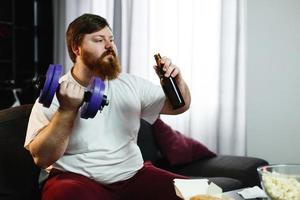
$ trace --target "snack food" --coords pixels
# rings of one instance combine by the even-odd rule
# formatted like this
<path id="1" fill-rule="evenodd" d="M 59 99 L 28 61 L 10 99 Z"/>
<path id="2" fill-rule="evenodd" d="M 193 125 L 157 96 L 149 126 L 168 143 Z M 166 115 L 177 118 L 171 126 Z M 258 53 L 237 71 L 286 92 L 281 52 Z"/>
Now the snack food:
<path id="1" fill-rule="evenodd" d="M 209 195 L 197 195 L 192 197 L 191 196 L 190 200 L 221 200 L 223 199 L 219 198 Z"/>
<path id="2" fill-rule="evenodd" d="M 275 200 L 299 200 L 300 198 L 300 184 L 297 180 L 297 179 L 292 177 L 292 176 L 282 174 L 274 172 L 270 173 L 269 172 L 267 173 L 263 173 L 262 177 L 263 183 L 265 190 L 270 197 Z"/>

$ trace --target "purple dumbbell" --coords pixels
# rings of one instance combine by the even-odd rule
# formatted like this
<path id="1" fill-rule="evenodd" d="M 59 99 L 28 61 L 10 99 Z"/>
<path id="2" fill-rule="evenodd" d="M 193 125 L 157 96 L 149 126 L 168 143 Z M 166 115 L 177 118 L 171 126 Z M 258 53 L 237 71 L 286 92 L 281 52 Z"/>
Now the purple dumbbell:
<path id="1" fill-rule="evenodd" d="M 90 118 L 94 118 L 94 117 L 99 109 L 100 113 L 104 107 L 108 105 L 107 95 L 104 95 L 105 85 L 103 81 L 98 77 L 93 77 L 90 82 L 84 94 L 84 102 L 81 108 L 81 118 L 87 119 Z M 62 73 L 62 65 L 56 65 L 50 64 L 45 77 L 39 77 L 39 85 L 43 84 L 39 97 L 39 102 L 45 107 L 50 107 L 52 101 L 56 92 L 59 88 L 59 80 Z"/>
<path id="2" fill-rule="evenodd" d="M 96 77 L 92 77 L 86 91 L 84 95 L 84 102 L 85 102 L 81 107 L 81 118 L 87 119 L 88 118 L 94 118 L 94 117 L 99 109 L 100 113 L 104 107 L 108 105 L 107 95 L 104 95 L 105 85 L 103 81 L 100 78 Z"/>

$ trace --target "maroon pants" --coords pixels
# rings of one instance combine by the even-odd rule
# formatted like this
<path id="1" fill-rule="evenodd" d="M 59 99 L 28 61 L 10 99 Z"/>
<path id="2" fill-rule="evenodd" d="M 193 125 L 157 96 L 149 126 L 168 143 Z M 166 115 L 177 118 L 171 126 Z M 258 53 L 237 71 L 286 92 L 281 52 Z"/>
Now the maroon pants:
<path id="1" fill-rule="evenodd" d="M 155 167 L 149 162 L 145 162 L 144 166 L 131 178 L 127 180 L 105 185 L 101 184 L 82 175 L 68 172 L 52 171 L 44 185 L 42 191 L 42 200 L 64 200 L 68 199 L 77 200 L 161 200 L 179 200 L 180 198 L 176 196 L 173 181 L 174 178 L 188 178 Z"/>

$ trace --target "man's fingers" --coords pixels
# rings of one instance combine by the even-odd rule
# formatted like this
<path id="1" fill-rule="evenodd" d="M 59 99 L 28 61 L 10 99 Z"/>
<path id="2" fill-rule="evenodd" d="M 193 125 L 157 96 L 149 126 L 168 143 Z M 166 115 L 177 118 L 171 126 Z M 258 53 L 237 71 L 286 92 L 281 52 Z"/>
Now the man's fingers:
<path id="1" fill-rule="evenodd" d="M 83 98 L 84 92 L 84 88 L 81 86 L 77 84 L 71 82 L 67 82 L 65 81 L 60 84 L 60 91 L 58 92 L 62 95 L 65 95 L 72 98 L 79 98 L 77 99 Z"/>
<path id="2" fill-rule="evenodd" d="M 180 70 L 179 69 L 176 65 L 173 65 L 169 66 L 166 70 L 165 75 L 164 73 L 165 77 L 171 77 L 169 76 L 175 77 L 179 74 Z"/>
<path id="3" fill-rule="evenodd" d="M 175 66 L 175 67 L 171 73 L 171 75 L 173 78 L 177 76 L 180 72 L 179 68 Z"/>
<path id="4" fill-rule="evenodd" d="M 163 69 L 165 78 L 166 77 L 176 77 L 179 73 L 180 75 L 180 71 L 179 68 L 175 65 L 173 64 L 171 59 L 167 57 L 163 57 L 161 58 L 161 62 Z M 160 66 L 153 66 L 153 67 L 156 71 L 157 73 L 157 69 L 158 70 Z"/>
<path id="5" fill-rule="evenodd" d="M 166 71 L 167 71 L 167 70 L 169 67 L 170 65 L 171 67 L 172 63 L 171 59 L 167 58 L 168 57 L 163 57 L 161 60 L 162 65 L 163 63 L 163 70 Z"/>

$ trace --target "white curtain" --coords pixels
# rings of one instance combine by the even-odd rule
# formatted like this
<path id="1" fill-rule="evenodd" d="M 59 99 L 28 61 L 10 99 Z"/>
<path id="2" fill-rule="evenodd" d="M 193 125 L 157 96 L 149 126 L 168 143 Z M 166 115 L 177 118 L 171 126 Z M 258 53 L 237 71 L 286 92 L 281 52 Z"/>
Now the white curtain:
<path id="1" fill-rule="evenodd" d="M 217 142 L 218 151 L 226 154 L 245 155 L 246 153 L 246 148 L 245 99 L 245 54 L 246 56 L 245 47 L 246 34 L 245 25 L 246 21 L 245 17 L 246 5 L 244 0 L 224 0 L 222 3 L 221 30 L 220 57 L 220 69 L 219 100 Z"/>
<path id="2" fill-rule="evenodd" d="M 153 55 L 158 52 L 171 58 L 173 62 L 179 66 L 186 81 L 190 88 L 192 97 L 192 103 L 189 111 L 177 116 L 162 116 L 163 120 L 176 129 L 200 141 L 216 152 L 223 154 L 240 155 L 245 155 L 245 107 L 244 53 L 245 25 L 244 0 L 125 0 L 79 1 L 69 0 L 61 1 L 55 0 L 58 5 L 65 1 L 64 14 L 64 21 L 58 20 L 66 26 L 70 21 L 84 12 L 95 13 L 107 18 L 113 28 L 121 60 L 123 71 L 138 75 L 159 84 L 158 78 L 151 67 L 155 64 Z M 64 64 L 67 56 L 65 48 L 63 54 L 59 54 Z M 102 2 L 101 6 L 94 3 Z M 59 45 L 63 46 L 60 40 Z"/>

